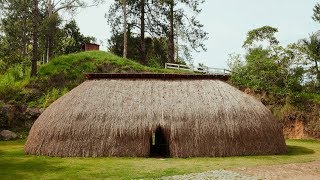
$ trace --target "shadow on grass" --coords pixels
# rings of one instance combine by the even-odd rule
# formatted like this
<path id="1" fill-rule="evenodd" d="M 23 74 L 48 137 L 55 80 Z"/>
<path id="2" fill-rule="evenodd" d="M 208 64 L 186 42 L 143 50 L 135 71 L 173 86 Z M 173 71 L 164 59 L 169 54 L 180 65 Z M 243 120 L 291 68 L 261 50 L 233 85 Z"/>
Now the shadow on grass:
<path id="1" fill-rule="evenodd" d="M 48 161 L 39 159 L 21 160 L 20 159 L 10 160 L 0 159 L 0 170 L 1 168 L 0 175 L 0 180 L 2 176 L 3 177 L 9 177 L 13 179 L 17 179 L 34 178 L 38 179 L 39 178 L 43 178 L 42 176 L 47 172 L 59 172 L 63 171 L 67 168 L 62 166 L 57 166 L 57 163 L 53 162 L 49 163 Z"/>
<path id="2" fill-rule="evenodd" d="M 314 154 L 315 152 L 314 150 L 299 146 L 287 146 L 288 150 L 288 153 L 284 155 L 301 155 Z"/>

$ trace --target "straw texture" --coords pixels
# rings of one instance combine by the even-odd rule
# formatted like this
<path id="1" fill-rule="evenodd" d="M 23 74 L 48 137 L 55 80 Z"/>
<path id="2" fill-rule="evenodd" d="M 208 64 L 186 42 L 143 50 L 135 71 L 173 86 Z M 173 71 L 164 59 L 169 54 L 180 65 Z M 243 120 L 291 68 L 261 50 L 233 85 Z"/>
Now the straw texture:
<path id="1" fill-rule="evenodd" d="M 106 79 L 86 81 L 59 99 L 46 109 L 34 124 L 31 130 L 24 149 L 27 154 L 66 157 L 90 157 L 113 156 L 148 157 L 150 152 L 150 138 L 158 127 L 162 128 L 169 143 L 170 157 L 214 157 L 223 156 L 280 154 L 286 152 L 286 147 L 282 131 L 269 110 L 260 102 L 224 82 L 216 80 L 175 80 L 119 79 L 115 80 Z"/>

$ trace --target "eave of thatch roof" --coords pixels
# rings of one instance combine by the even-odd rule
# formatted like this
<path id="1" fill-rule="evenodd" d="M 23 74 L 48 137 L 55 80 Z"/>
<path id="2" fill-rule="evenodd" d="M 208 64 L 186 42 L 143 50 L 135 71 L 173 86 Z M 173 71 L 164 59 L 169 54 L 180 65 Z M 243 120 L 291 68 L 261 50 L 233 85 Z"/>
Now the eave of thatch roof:
<path id="1" fill-rule="evenodd" d="M 136 79 L 134 80 L 141 79 L 149 79 L 170 80 L 177 80 L 181 79 L 188 80 L 202 80 L 206 79 L 217 80 L 227 81 L 230 77 L 230 74 L 162 74 L 142 73 L 134 73 L 130 74 L 116 73 L 108 74 L 110 73 L 88 73 L 86 74 L 85 74 L 88 80 L 101 79 Z"/>

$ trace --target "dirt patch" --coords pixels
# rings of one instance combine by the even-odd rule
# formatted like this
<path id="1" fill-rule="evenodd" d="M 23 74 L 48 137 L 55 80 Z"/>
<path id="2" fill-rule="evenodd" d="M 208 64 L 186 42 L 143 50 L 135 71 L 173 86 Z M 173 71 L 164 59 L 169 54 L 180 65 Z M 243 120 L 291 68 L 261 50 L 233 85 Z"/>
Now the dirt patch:
<path id="1" fill-rule="evenodd" d="M 286 139 L 320 139 L 320 134 L 319 127 L 314 127 L 314 125 L 319 126 L 318 120 L 317 122 L 312 122 L 312 121 L 307 124 L 303 120 L 295 119 L 296 120 L 287 121 L 284 123 L 283 128 L 283 133 Z"/>
<path id="2" fill-rule="evenodd" d="M 304 131 L 304 125 L 303 121 L 297 120 L 295 120 L 289 124 L 286 124 L 283 130 L 283 132 L 286 138 L 293 139 L 301 139 L 306 137 Z"/>
<path id="3" fill-rule="evenodd" d="M 286 179 L 290 180 L 301 179 L 309 179 L 311 180 L 316 179 L 320 179 L 320 161 L 314 161 L 316 162 L 304 163 L 300 163 L 281 165 L 263 166 L 247 168 L 241 168 L 233 169 L 232 171 L 252 176 L 265 179 Z"/>

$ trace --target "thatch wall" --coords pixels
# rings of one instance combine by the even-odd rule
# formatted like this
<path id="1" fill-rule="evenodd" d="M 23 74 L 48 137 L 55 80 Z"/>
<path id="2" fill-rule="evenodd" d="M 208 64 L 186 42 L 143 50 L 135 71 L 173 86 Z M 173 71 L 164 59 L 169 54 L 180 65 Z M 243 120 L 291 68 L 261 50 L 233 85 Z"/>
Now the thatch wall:
<path id="1" fill-rule="evenodd" d="M 148 157 L 150 149 L 150 138 L 155 130 L 160 126 L 168 139 L 171 157 L 187 157 L 253 155 L 279 154 L 287 151 L 282 131 L 272 114 L 263 104 L 226 83 L 216 80 L 184 80 L 126 79 L 108 80 L 88 80 L 56 101 L 40 116 L 31 129 L 25 148 L 27 154 L 69 157 L 67 156 L 89 157 L 112 156 L 129 156 Z"/>

